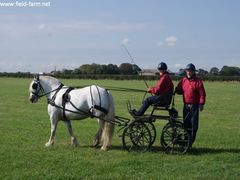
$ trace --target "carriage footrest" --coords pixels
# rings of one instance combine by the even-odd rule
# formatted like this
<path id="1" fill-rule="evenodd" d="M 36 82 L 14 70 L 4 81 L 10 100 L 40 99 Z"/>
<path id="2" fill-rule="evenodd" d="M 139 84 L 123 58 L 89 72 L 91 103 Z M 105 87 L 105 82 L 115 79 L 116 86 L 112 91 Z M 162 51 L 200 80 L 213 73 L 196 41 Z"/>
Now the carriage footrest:
<path id="1" fill-rule="evenodd" d="M 151 118 L 156 120 L 157 119 L 169 120 L 169 116 L 165 115 L 166 116 L 162 115 L 151 115 Z"/>
<path id="2" fill-rule="evenodd" d="M 155 121 L 155 118 L 153 116 L 149 115 L 144 115 L 140 116 L 134 116 L 135 120 L 140 121 L 146 122 L 150 122 Z"/>

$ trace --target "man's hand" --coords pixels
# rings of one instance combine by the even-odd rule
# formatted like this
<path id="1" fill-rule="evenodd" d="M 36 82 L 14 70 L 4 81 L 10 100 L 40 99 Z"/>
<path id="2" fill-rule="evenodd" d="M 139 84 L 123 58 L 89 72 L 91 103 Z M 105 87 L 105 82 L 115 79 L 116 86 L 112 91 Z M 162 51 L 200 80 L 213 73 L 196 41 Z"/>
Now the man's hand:
<path id="1" fill-rule="evenodd" d="M 202 104 L 199 105 L 199 110 L 202 111 L 204 110 L 204 105 Z"/>
<path id="2" fill-rule="evenodd" d="M 148 88 L 147 91 L 148 92 L 150 93 L 151 92 L 151 88 Z"/>

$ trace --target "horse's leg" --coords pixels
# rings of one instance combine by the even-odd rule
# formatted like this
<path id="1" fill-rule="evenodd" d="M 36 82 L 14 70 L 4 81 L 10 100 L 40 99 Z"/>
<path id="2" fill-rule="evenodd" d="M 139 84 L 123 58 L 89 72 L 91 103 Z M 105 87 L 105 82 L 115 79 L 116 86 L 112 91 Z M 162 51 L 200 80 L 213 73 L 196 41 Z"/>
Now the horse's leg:
<path id="1" fill-rule="evenodd" d="M 102 133 L 103 129 L 103 121 L 102 121 L 98 119 L 97 119 L 99 124 L 99 128 L 96 134 L 95 135 L 95 139 L 93 141 L 93 146 L 96 147 L 99 145 Z"/>
<path id="2" fill-rule="evenodd" d="M 73 133 L 71 122 L 70 120 L 68 120 L 64 121 L 64 122 L 67 127 L 69 133 L 71 137 L 71 141 L 72 145 L 76 147 L 80 145 L 79 144 L 76 138 Z"/>
<path id="3" fill-rule="evenodd" d="M 106 122 L 105 120 L 104 124 L 102 137 L 103 141 L 103 146 L 102 144 L 101 150 L 107 150 L 109 149 L 111 145 L 111 141 L 114 129 L 114 124 L 110 122 Z"/>
<path id="4" fill-rule="evenodd" d="M 102 136 L 103 142 L 103 146 L 102 144 L 101 150 L 108 150 L 110 148 L 111 144 L 112 137 L 114 132 L 114 128 L 115 112 L 113 100 L 112 96 L 109 96 L 110 104 L 109 110 L 108 113 L 103 120 L 100 121 L 104 122 L 103 132 Z"/>
<path id="5" fill-rule="evenodd" d="M 56 118 L 50 118 L 51 127 L 51 131 L 49 141 L 44 145 L 47 147 L 48 147 L 54 144 L 54 139 L 56 132 L 58 121 Z"/>

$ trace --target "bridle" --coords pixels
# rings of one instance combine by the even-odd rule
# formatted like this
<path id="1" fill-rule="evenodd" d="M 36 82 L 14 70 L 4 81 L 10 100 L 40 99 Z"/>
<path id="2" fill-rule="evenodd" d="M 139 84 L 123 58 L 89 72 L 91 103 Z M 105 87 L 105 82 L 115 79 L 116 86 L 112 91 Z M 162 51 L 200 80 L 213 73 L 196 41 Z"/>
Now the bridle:
<path id="1" fill-rule="evenodd" d="M 41 84 L 39 79 L 37 78 L 38 79 L 34 79 L 34 81 L 32 85 L 32 89 L 36 90 L 34 91 L 36 92 L 31 91 L 31 93 L 39 99 L 40 98 L 49 94 L 53 92 L 56 92 L 55 95 L 58 94 L 56 93 L 64 86 L 61 82 L 60 84 L 57 88 L 52 90 L 48 92 L 45 92 L 44 89 Z"/>
<path id="2" fill-rule="evenodd" d="M 31 91 L 32 94 L 38 98 L 40 98 L 45 95 L 44 89 L 43 88 L 39 80 L 35 79 L 34 80 L 34 81 L 32 85 L 32 89 L 36 91 L 34 92 L 35 91 Z"/>

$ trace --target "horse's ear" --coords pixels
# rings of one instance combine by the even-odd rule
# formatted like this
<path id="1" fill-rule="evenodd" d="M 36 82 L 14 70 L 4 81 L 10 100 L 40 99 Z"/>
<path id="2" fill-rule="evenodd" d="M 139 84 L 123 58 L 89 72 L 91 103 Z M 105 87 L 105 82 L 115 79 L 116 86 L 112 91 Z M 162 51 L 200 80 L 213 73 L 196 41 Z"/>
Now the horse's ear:
<path id="1" fill-rule="evenodd" d="M 37 74 L 36 77 L 37 81 L 39 81 L 39 74 Z"/>
<path id="2" fill-rule="evenodd" d="M 39 74 L 35 74 L 33 77 L 34 77 L 34 80 L 35 78 L 38 82 L 39 78 Z"/>

